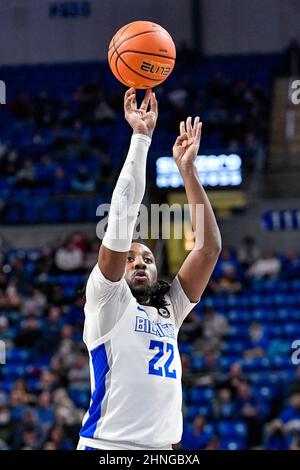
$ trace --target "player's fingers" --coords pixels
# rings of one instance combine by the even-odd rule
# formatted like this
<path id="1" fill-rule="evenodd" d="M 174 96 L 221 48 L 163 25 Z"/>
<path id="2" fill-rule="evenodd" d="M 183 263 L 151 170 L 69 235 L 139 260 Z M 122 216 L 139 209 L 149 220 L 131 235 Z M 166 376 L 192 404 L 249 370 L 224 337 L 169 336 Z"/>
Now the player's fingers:
<path id="1" fill-rule="evenodd" d="M 202 122 L 200 122 L 197 124 L 196 135 L 196 140 L 200 142 L 201 136 L 202 126 Z"/>
<path id="2" fill-rule="evenodd" d="M 185 132 L 186 134 L 185 123 L 186 122 L 182 121 L 181 120 L 179 128 L 180 132 L 180 135 L 183 135 Z"/>
<path id="3" fill-rule="evenodd" d="M 186 129 L 189 136 L 190 137 L 192 137 L 193 133 L 192 132 L 192 120 L 191 116 L 189 116 L 186 121 Z"/>
<path id="4" fill-rule="evenodd" d="M 126 91 L 124 98 L 124 107 L 125 111 L 130 111 L 132 107 L 132 103 L 134 99 L 135 101 L 136 96 L 135 94 L 135 90 L 134 88 L 130 88 L 130 89 Z"/>
<path id="5" fill-rule="evenodd" d="M 137 108 L 136 95 L 134 94 L 129 97 L 130 107 L 131 110 L 136 110 Z"/>
<path id="6" fill-rule="evenodd" d="M 151 90 L 150 101 L 150 107 L 151 111 L 153 111 L 156 115 L 158 112 L 158 103 L 156 98 L 156 94 Z"/>
<path id="7" fill-rule="evenodd" d="M 145 94 L 144 98 L 140 107 L 141 110 L 147 111 L 148 106 L 150 101 L 151 93 L 151 89 L 148 89 Z"/>
<path id="8" fill-rule="evenodd" d="M 194 122 L 192 130 L 192 134 L 195 138 L 197 131 L 198 126 L 200 119 L 200 118 L 201 117 L 197 116 L 196 117 L 194 120 Z"/>
<path id="9" fill-rule="evenodd" d="M 177 145 L 181 145 L 184 143 L 182 142 L 188 141 L 188 134 L 185 132 L 184 132 L 179 136 L 177 138 L 175 144 Z"/>

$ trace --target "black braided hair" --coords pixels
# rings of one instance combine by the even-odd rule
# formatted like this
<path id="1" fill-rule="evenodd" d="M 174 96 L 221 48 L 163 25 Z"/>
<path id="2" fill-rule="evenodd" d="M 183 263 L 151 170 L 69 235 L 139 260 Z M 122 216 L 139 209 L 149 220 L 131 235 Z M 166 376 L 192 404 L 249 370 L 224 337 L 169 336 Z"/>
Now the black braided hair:
<path id="1" fill-rule="evenodd" d="M 165 298 L 165 294 L 169 291 L 171 285 L 167 282 L 162 280 L 158 280 L 150 296 L 150 300 L 149 305 L 150 305 L 158 309 L 170 305 L 166 300 Z"/>

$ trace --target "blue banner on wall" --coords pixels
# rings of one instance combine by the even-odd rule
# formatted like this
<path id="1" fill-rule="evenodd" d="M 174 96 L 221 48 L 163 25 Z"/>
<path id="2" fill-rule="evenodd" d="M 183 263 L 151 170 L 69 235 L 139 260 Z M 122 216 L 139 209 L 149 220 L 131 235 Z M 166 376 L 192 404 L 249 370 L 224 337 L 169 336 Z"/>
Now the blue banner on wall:
<path id="1" fill-rule="evenodd" d="M 91 13 L 91 6 L 90 2 L 86 1 L 58 1 L 49 3 L 49 16 L 52 18 L 72 18 L 85 17 L 89 17 Z"/>
<path id="2" fill-rule="evenodd" d="M 262 220 L 263 227 L 267 230 L 300 230 L 300 209 L 288 209 L 286 210 L 281 210 L 267 211 L 263 213 Z"/>

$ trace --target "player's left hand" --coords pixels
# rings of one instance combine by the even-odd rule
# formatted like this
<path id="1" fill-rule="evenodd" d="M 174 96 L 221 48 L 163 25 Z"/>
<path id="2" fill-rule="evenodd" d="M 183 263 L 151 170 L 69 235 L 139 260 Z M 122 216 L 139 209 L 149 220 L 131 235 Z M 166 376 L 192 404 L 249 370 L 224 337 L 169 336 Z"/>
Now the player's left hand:
<path id="1" fill-rule="evenodd" d="M 201 137 L 202 121 L 201 123 L 198 115 L 194 120 L 194 124 L 192 126 L 192 118 L 190 117 L 187 118 L 186 122 L 182 121 L 180 124 L 180 134 L 177 138 L 173 147 L 173 156 L 179 169 L 184 169 L 189 166 L 193 164 L 197 155 L 199 149 Z"/>

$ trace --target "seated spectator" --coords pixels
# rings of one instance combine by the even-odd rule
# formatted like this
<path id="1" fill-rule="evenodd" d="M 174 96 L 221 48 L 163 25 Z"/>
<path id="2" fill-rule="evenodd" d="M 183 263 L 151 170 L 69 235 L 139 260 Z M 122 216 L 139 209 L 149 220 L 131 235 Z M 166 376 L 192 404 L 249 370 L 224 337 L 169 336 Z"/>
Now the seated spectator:
<path id="1" fill-rule="evenodd" d="M 281 413 L 278 417 L 267 424 L 264 429 L 264 440 L 265 448 L 271 450 L 275 449 L 286 450 L 295 446 L 299 442 L 300 430 L 300 395 L 299 391 L 295 391 L 289 398 L 289 404 Z"/>
<path id="2" fill-rule="evenodd" d="M 279 420 L 284 428 L 285 432 L 291 433 L 295 431 L 296 432 L 300 432 L 300 392 L 296 391 L 289 397 L 289 404 L 282 412 L 279 416 Z"/>
<path id="3" fill-rule="evenodd" d="M 244 358 L 248 360 L 254 358 L 265 357 L 267 351 L 268 343 L 268 339 L 266 334 L 262 326 L 256 322 L 250 324 L 248 335 L 249 334 L 248 340 L 245 346 L 244 354 Z"/>
<path id="4" fill-rule="evenodd" d="M 242 285 L 238 277 L 236 269 L 232 266 L 228 266 L 225 273 L 215 280 L 211 279 L 209 283 L 209 287 L 213 294 L 219 295 L 224 294 L 236 294 L 240 292 L 242 288 Z"/>
<path id="5" fill-rule="evenodd" d="M 230 388 L 221 388 L 218 392 L 217 398 L 214 403 L 213 411 L 214 415 L 214 419 L 217 421 L 222 420 L 232 420 L 237 418 L 237 413 L 236 404 L 232 396 L 232 392 L 231 392 Z"/>
<path id="6" fill-rule="evenodd" d="M 198 316 L 194 311 L 191 311 L 183 323 L 180 329 L 179 335 L 180 337 L 180 341 L 184 342 L 185 343 L 189 343 L 197 340 L 201 338 L 202 332 L 201 321 Z"/>
<path id="7" fill-rule="evenodd" d="M 250 236 L 245 236 L 247 237 L 244 237 L 238 250 L 238 259 L 241 264 L 242 264 L 243 268 L 247 269 L 258 259 L 260 255 L 260 251 L 256 244 L 255 240 L 254 238 Z"/>
<path id="8" fill-rule="evenodd" d="M 11 442 L 15 431 L 15 427 L 12 418 L 7 397 L 4 392 L 0 391 L 0 442 L 2 442 L 2 447 L 4 443 L 7 445 Z M 1 443 L 0 446 L 1 449 Z"/>
<path id="9" fill-rule="evenodd" d="M 66 193 L 69 187 L 69 183 L 65 175 L 65 170 L 61 167 L 57 167 L 55 170 L 54 176 L 51 183 L 52 184 L 51 188 L 53 192 L 54 195 L 58 196 L 63 194 Z"/>
<path id="10" fill-rule="evenodd" d="M 23 299 L 22 306 L 22 312 L 23 312 L 25 316 L 34 316 L 39 317 L 42 315 L 47 303 L 47 299 L 43 292 L 39 289 L 35 287 L 31 286 L 28 293 L 27 297 Z"/>
<path id="11" fill-rule="evenodd" d="M 83 256 L 82 251 L 78 248 L 74 247 L 73 243 L 69 240 L 61 247 L 56 251 L 54 259 L 54 263 L 56 267 L 59 271 L 66 272 L 75 272 L 81 269 L 83 261 Z"/>
<path id="12" fill-rule="evenodd" d="M 67 377 L 69 384 L 69 390 L 77 390 L 79 391 L 84 390 L 90 390 L 90 373 L 88 361 L 86 355 L 80 354 L 76 356 L 73 366 L 69 369 Z"/>
<path id="13" fill-rule="evenodd" d="M 211 340 L 215 338 L 220 339 L 224 339 L 228 335 L 229 331 L 229 325 L 227 320 L 225 316 L 221 314 L 216 311 L 211 307 L 206 307 L 202 320 L 203 336 L 208 339 Z"/>
<path id="14" fill-rule="evenodd" d="M 83 264 L 84 269 L 88 272 L 90 272 L 98 262 L 99 250 L 99 240 L 95 240 L 90 242 L 87 248 L 84 259 Z"/>
<path id="15" fill-rule="evenodd" d="M 29 348 L 33 349 L 38 347 L 40 343 L 41 333 L 41 327 L 38 321 L 34 317 L 30 317 L 22 321 L 21 324 L 20 330 L 16 338 L 15 343 L 17 347 L 24 348 Z"/>
<path id="16" fill-rule="evenodd" d="M 255 261 L 251 267 L 247 270 L 246 275 L 251 278 L 261 279 L 262 278 L 276 278 L 280 272 L 281 266 L 280 260 L 271 252 L 265 252 L 261 258 Z"/>
<path id="17" fill-rule="evenodd" d="M 39 163 L 37 164 L 36 169 L 36 180 L 38 185 L 42 187 L 51 187 L 51 182 L 53 181 L 57 165 L 58 164 L 54 163 L 51 156 L 47 154 L 46 154 L 41 157 L 41 158 Z"/>
<path id="18" fill-rule="evenodd" d="M 66 433 L 64 427 L 59 425 L 55 425 L 50 431 L 49 434 L 49 441 L 54 444 L 57 450 L 72 450 L 74 449 L 74 445 L 70 439 L 66 437 Z"/>
<path id="19" fill-rule="evenodd" d="M 105 100 L 101 100 L 98 104 L 94 111 L 94 116 L 96 124 L 97 123 L 104 123 L 109 124 L 114 123 L 117 119 L 117 115 L 109 104 Z"/>
<path id="20" fill-rule="evenodd" d="M 238 416 L 246 422 L 248 426 L 248 448 L 260 444 L 262 436 L 262 425 L 263 421 L 262 410 L 259 403 L 255 397 L 252 389 L 249 383 L 245 381 L 240 382 L 237 388 L 237 406 Z"/>
<path id="21" fill-rule="evenodd" d="M 184 429 L 181 443 L 184 447 L 184 449 L 191 450 L 200 450 L 205 449 L 208 444 L 211 440 L 213 436 L 213 433 L 211 428 L 207 426 L 206 419 L 204 416 L 199 415 L 194 418 L 192 425 L 188 426 Z"/>
<path id="22" fill-rule="evenodd" d="M 58 424 L 69 428 L 73 426 L 79 426 L 86 411 L 76 407 L 72 400 L 70 398 L 65 388 L 59 388 L 53 392 L 53 405 L 54 407 L 56 420 Z"/>
<path id="23" fill-rule="evenodd" d="M 36 169 L 32 160 L 30 159 L 26 159 L 24 163 L 22 168 L 17 172 L 15 185 L 19 188 L 34 188 L 36 185 Z"/>
<path id="24" fill-rule="evenodd" d="M 71 188 L 74 192 L 79 193 L 90 193 L 95 192 L 96 188 L 95 180 L 91 177 L 87 169 L 83 167 L 80 167 L 77 171 L 76 175 L 72 178 L 71 183 Z"/>
<path id="25" fill-rule="evenodd" d="M 282 270 L 283 274 L 286 279 L 295 279 L 300 278 L 300 256 L 295 252 L 291 250 L 286 254 L 286 257 L 283 262 L 282 266 Z"/>
<path id="26" fill-rule="evenodd" d="M 238 388 L 241 383 L 245 381 L 246 381 L 246 376 L 243 371 L 242 368 L 241 364 L 239 362 L 235 362 L 230 366 L 229 373 L 224 376 L 220 376 L 220 377 L 217 383 L 218 388 L 226 388 L 230 389 L 233 397 L 235 399 L 238 392 Z"/>
<path id="27" fill-rule="evenodd" d="M 50 392 L 46 391 L 42 391 L 39 396 L 38 399 L 36 409 L 37 416 L 42 427 L 44 432 L 47 432 L 54 423 L 55 419 L 53 408 L 51 404 L 51 396 Z"/>
<path id="28" fill-rule="evenodd" d="M 25 409 L 24 413 L 21 418 L 18 428 L 17 432 L 14 439 L 14 447 L 21 449 L 25 449 L 36 450 L 41 447 L 42 444 L 45 437 L 45 433 L 44 433 L 40 423 L 35 409 L 29 407 Z"/>

